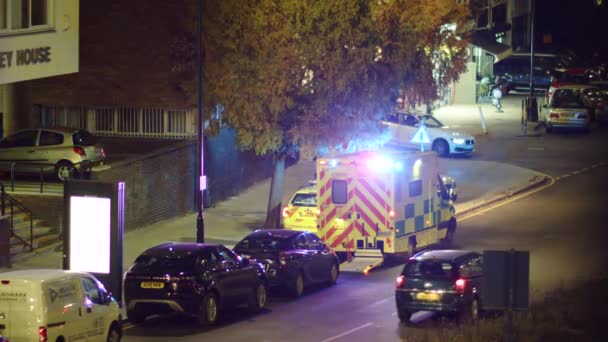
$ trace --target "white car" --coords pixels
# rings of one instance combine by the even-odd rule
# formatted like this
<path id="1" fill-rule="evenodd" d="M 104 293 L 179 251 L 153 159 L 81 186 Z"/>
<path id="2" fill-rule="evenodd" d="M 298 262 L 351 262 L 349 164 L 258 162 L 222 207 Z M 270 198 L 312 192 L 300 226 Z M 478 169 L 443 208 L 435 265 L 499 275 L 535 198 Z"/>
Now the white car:
<path id="1" fill-rule="evenodd" d="M 475 149 L 475 139 L 472 135 L 456 131 L 444 125 L 432 115 L 426 114 L 414 114 L 397 112 L 388 116 L 387 120 L 381 122 L 387 125 L 392 134 L 389 144 L 401 147 L 411 147 L 419 150 L 421 143 L 412 141 L 415 136 L 419 132 L 422 120 L 424 123 L 425 129 L 428 136 L 428 142 L 422 143 L 425 151 L 432 150 L 441 156 L 447 156 L 451 154 L 457 155 L 471 155 Z"/>

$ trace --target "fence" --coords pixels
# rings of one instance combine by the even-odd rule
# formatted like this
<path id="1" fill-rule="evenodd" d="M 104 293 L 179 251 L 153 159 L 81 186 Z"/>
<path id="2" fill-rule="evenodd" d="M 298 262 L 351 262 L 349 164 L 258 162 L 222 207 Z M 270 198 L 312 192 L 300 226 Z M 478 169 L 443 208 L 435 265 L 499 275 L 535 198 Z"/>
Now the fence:
<path id="1" fill-rule="evenodd" d="M 34 127 L 63 127 L 82 128 L 97 136 L 179 139 L 197 137 L 197 114 L 196 109 L 175 109 L 128 107 L 71 106 L 36 105 L 31 115 L 31 121 Z"/>

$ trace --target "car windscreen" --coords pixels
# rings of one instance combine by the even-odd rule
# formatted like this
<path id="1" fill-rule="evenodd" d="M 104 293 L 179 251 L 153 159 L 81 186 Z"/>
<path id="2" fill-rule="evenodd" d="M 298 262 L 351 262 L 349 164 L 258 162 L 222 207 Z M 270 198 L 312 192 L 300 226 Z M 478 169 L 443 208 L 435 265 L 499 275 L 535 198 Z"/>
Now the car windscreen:
<path id="1" fill-rule="evenodd" d="M 454 278 L 456 274 L 456 270 L 453 264 L 447 261 L 427 260 L 411 260 L 405 267 L 402 273 L 406 278 L 409 277 L 435 278 L 440 279 L 450 279 Z"/>
<path id="2" fill-rule="evenodd" d="M 289 239 L 279 236 L 271 236 L 265 235 L 263 236 L 256 236 L 248 237 L 244 239 L 235 246 L 235 250 L 246 250 L 269 251 L 275 251 L 284 250 L 288 248 L 289 244 Z"/>
<path id="3" fill-rule="evenodd" d="M 317 198 L 316 193 L 299 193 L 295 195 L 290 204 L 293 206 L 308 207 L 316 207 L 317 205 Z"/>
<path id="4" fill-rule="evenodd" d="M 93 146 L 97 143 L 95 137 L 88 132 L 83 130 L 78 130 L 80 131 L 77 131 L 72 134 L 73 140 L 73 144 L 79 146 Z"/>
<path id="5" fill-rule="evenodd" d="M 190 253 L 170 253 L 172 254 L 158 255 L 140 255 L 135 261 L 130 271 L 139 272 L 188 272 L 194 270 L 197 263 L 197 256 Z"/>

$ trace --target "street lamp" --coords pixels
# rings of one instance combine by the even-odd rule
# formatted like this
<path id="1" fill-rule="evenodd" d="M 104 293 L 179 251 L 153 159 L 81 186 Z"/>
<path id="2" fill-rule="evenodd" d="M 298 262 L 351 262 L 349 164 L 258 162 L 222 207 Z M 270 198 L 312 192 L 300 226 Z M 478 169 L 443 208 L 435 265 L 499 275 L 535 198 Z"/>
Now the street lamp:
<path id="1" fill-rule="evenodd" d="M 204 239 L 203 192 L 206 187 L 206 179 L 204 175 L 204 149 L 203 145 L 204 137 L 203 97 L 203 89 L 202 49 L 202 27 L 203 5 L 202 0 L 198 1 L 198 14 L 197 29 L 198 33 L 197 52 L 197 110 L 198 118 L 197 123 L 198 129 L 196 155 L 196 204 L 197 208 L 196 231 L 196 243 L 203 243 Z"/>

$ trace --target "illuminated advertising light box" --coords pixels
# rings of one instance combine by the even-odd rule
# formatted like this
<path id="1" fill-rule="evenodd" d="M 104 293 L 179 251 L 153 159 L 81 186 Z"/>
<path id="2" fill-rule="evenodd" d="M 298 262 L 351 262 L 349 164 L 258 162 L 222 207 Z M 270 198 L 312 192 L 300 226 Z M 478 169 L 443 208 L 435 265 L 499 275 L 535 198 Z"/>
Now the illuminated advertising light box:
<path id="1" fill-rule="evenodd" d="M 106 274 L 110 274 L 110 260 L 111 210 L 111 198 L 95 197 L 71 196 L 70 201 L 70 258 L 69 270 Z"/>
<path id="2" fill-rule="evenodd" d="M 120 301 L 122 296 L 122 278 L 123 252 L 122 245 L 124 228 L 125 206 L 125 182 L 109 183 L 86 180 L 69 180 L 64 183 L 64 244 L 63 269 L 91 273 L 103 282 L 106 288 L 111 291 L 116 299 Z"/>

